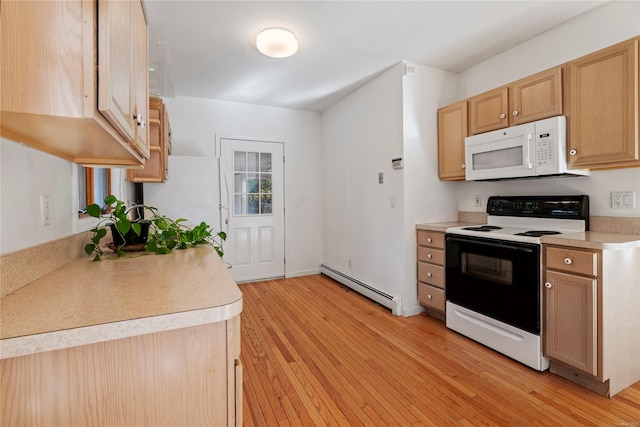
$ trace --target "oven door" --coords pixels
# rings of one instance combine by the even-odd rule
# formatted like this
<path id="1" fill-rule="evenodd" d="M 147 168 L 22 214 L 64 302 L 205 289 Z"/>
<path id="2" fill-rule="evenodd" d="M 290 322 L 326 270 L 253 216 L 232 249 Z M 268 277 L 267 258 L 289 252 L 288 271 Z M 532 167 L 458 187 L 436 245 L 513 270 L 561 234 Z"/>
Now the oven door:
<path id="1" fill-rule="evenodd" d="M 446 238 L 446 299 L 458 305 L 534 334 L 540 335 L 540 245 L 467 236 L 460 236 L 448 234 Z"/>

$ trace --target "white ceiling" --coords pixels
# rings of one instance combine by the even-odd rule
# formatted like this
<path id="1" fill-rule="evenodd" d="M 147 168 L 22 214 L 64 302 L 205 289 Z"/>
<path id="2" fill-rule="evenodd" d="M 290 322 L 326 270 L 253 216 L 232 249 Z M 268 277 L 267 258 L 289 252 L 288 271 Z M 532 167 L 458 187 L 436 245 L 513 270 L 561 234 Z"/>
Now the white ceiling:
<path id="1" fill-rule="evenodd" d="M 159 86 L 157 75 L 165 74 L 160 95 L 178 95 L 315 111 L 321 111 L 391 65 L 403 60 L 456 72 L 463 70 L 555 27 L 606 1 L 224 1 L 144 0 L 150 31 L 150 60 L 159 71 L 151 72 L 151 86 Z M 259 53 L 253 43 L 258 32 L 267 27 L 285 27 L 296 33 L 300 47 L 298 53 L 288 59 L 271 59 Z"/>

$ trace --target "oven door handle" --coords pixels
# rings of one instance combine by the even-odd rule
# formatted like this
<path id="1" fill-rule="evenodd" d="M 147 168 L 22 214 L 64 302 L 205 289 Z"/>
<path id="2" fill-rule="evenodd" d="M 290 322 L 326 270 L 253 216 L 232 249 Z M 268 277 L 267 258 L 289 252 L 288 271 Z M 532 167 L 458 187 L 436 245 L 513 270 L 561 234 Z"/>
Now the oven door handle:
<path id="1" fill-rule="evenodd" d="M 514 250 L 516 251 L 528 253 L 533 253 L 534 249 L 530 248 L 520 247 L 504 244 L 492 243 L 484 241 L 480 242 L 473 240 L 462 239 L 453 237 L 448 237 L 448 241 L 452 241 L 460 243 L 473 243 L 478 245 L 494 247 L 504 249 Z"/>

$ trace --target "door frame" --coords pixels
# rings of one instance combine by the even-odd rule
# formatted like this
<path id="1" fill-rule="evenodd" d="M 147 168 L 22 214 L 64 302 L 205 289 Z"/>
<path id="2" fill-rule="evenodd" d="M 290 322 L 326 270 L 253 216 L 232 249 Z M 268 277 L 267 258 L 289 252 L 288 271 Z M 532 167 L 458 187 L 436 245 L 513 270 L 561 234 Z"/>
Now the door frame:
<path id="1" fill-rule="evenodd" d="M 223 228 L 223 221 L 222 210 L 224 207 L 222 203 L 222 194 L 223 188 L 222 179 L 223 181 L 221 164 L 222 158 L 222 140 L 229 140 L 266 143 L 281 144 L 283 151 L 283 181 L 282 185 L 283 199 L 283 228 L 282 232 L 284 257 L 284 277 L 287 277 L 287 265 L 286 261 L 287 257 L 286 230 L 286 182 L 285 143 L 284 139 L 280 139 L 257 137 L 251 137 L 228 134 L 221 134 L 215 133 L 215 155 L 218 171 L 218 201 L 219 229 L 226 232 Z M 226 208 L 231 209 L 228 205 Z M 224 242 L 222 248 L 224 249 Z"/>

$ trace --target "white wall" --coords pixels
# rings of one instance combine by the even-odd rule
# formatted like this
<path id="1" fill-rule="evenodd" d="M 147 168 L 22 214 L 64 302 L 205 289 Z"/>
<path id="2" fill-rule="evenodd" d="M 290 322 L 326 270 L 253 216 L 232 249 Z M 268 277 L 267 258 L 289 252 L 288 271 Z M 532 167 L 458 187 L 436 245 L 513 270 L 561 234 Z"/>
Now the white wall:
<path id="1" fill-rule="evenodd" d="M 322 176 L 323 180 L 323 262 L 328 265 L 378 289 L 393 295 L 401 295 L 404 289 L 403 170 L 392 170 L 390 159 L 403 156 L 402 87 L 403 64 L 397 64 L 324 111 L 322 124 L 323 134 L 322 152 L 323 160 Z M 384 175 L 384 183 L 378 184 L 378 175 L 381 171 Z M 395 207 L 391 206 L 391 198 L 395 198 Z"/>
<path id="2" fill-rule="evenodd" d="M 290 277 L 318 272 L 322 254 L 321 197 L 322 192 L 321 171 L 321 115 L 317 113 L 179 96 L 164 99 L 167 107 L 173 135 L 172 154 L 169 158 L 169 180 L 162 184 L 144 184 L 145 203 L 159 208 L 162 213 L 172 217 L 183 217 L 194 222 L 206 221 L 220 231 L 220 223 L 218 207 L 218 167 L 215 149 L 216 137 L 237 137 L 283 141 L 285 154 L 285 252 L 286 260 L 285 275 Z"/>
<path id="3" fill-rule="evenodd" d="M 422 311 L 417 301 L 416 290 L 416 269 L 417 261 L 415 224 L 420 223 L 432 223 L 458 220 L 458 183 L 439 181 L 438 174 L 437 111 L 439 106 L 449 104 L 454 101 L 457 88 L 457 78 L 456 74 L 425 66 L 413 65 L 416 74 L 403 76 L 403 110 L 404 146 L 404 264 L 405 290 L 403 294 L 404 315 L 413 314 Z"/>
<path id="4" fill-rule="evenodd" d="M 0 255 L 71 235 L 73 231 L 72 188 L 72 163 L 33 149 L 7 139 L 1 138 L 0 143 Z M 51 225 L 43 226 L 41 222 L 40 195 L 49 195 Z"/>
<path id="5" fill-rule="evenodd" d="M 463 99 L 563 63 L 640 34 L 640 2 L 613 1 L 590 11 L 560 26 L 459 74 L 459 99 Z M 640 168 L 592 171 L 591 177 L 577 178 L 555 178 L 526 181 L 504 181 L 492 183 L 486 182 L 479 183 L 471 182 L 460 183 L 459 196 L 459 210 L 464 211 L 485 211 L 487 197 L 491 195 L 586 194 L 590 196 L 591 214 L 597 216 L 639 217 L 640 211 Z M 636 208 L 632 210 L 611 209 L 611 191 L 636 191 Z M 474 195 L 482 195 L 483 208 L 475 208 L 472 204 Z"/>
<path id="6" fill-rule="evenodd" d="M 365 283 L 402 299 L 401 315 L 412 315 L 422 311 L 417 301 L 416 278 L 416 223 L 457 220 L 457 200 L 455 183 L 441 183 L 438 178 L 437 143 L 437 109 L 439 104 L 452 102 L 456 91 L 455 74 L 413 64 L 414 74 L 404 75 L 405 64 L 399 63 L 326 110 L 323 115 L 323 175 L 324 189 L 323 220 L 324 224 L 323 247 L 323 262 Z M 403 157 L 404 169 L 392 170 L 391 160 L 396 157 Z M 384 172 L 384 184 L 378 184 L 378 172 Z"/>

